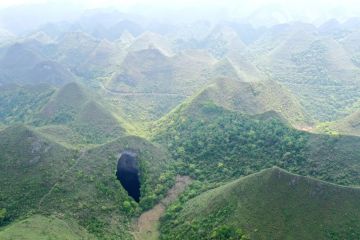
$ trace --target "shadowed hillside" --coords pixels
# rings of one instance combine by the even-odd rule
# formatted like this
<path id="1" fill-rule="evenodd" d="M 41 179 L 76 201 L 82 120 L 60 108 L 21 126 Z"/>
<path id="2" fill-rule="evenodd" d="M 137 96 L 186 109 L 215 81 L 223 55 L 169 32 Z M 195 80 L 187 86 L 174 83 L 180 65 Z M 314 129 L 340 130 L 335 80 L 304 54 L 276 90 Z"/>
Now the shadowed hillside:
<path id="1" fill-rule="evenodd" d="M 204 193 L 190 200 L 180 208 L 170 207 L 161 227 L 162 239 L 216 239 L 224 234 L 232 235 L 236 239 L 314 239 L 358 239 L 360 235 L 359 207 L 360 189 L 343 187 L 309 178 L 291 174 L 278 168 L 271 168 L 227 184 Z"/>

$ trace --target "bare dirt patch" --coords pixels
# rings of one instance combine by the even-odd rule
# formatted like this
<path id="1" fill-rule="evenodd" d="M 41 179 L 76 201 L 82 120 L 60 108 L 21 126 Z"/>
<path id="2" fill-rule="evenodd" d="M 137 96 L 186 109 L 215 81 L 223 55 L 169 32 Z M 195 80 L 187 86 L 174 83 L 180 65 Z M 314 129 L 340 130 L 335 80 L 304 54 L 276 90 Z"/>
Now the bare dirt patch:
<path id="1" fill-rule="evenodd" d="M 191 178 L 187 176 L 177 176 L 175 185 L 168 191 L 167 196 L 163 199 L 156 205 L 152 209 L 145 212 L 139 217 L 135 224 L 133 234 L 136 240 L 155 240 L 159 238 L 159 232 L 158 230 L 160 217 L 164 214 L 166 207 L 172 202 L 177 199 L 177 198 L 185 189 L 191 182 Z"/>

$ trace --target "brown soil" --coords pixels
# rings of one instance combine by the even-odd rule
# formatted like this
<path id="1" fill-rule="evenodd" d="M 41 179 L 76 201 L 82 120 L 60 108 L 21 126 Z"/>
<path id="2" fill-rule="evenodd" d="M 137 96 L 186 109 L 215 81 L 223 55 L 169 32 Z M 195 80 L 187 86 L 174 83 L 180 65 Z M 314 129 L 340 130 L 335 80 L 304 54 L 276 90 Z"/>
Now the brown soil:
<path id="1" fill-rule="evenodd" d="M 166 207 L 172 202 L 177 199 L 177 198 L 185 189 L 191 182 L 191 178 L 187 176 L 177 176 L 175 185 L 168 191 L 167 196 L 163 199 L 156 205 L 152 209 L 145 212 L 139 217 L 135 224 L 133 234 L 136 240 L 155 240 L 159 238 L 159 233 L 158 229 L 159 225 L 159 220 L 165 211 Z"/>

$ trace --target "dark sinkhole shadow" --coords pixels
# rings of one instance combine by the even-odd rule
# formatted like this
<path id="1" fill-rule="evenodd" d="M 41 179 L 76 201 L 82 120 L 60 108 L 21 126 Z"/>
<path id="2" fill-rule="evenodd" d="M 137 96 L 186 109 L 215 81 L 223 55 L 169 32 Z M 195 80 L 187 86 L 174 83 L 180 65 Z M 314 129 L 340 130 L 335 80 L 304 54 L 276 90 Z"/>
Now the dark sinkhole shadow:
<path id="1" fill-rule="evenodd" d="M 137 158 L 136 154 L 130 151 L 125 151 L 123 152 L 122 152 L 117 165 L 117 170 L 116 174 L 117 178 L 128 193 L 128 195 L 132 197 L 136 202 L 139 202 L 140 198 L 140 187 L 139 170 Z"/>

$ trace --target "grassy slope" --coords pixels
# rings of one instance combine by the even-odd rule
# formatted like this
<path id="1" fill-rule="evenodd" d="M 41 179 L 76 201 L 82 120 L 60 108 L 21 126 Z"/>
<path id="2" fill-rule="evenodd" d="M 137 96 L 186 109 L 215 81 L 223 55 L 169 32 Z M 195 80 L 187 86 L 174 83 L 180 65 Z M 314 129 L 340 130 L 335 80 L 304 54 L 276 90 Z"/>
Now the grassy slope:
<path id="1" fill-rule="evenodd" d="M 360 111 L 358 110 L 349 115 L 343 119 L 341 119 L 331 124 L 330 127 L 332 129 L 343 134 L 354 135 L 356 136 L 360 136 Z"/>
<path id="2" fill-rule="evenodd" d="M 8 47 L 4 56 L 0 60 L 1 63 L 0 72 L 3 77 L 0 81 L 4 83 L 11 84 L 15 83 L 20 84 L 35 84 L 44 83 L 59 86 L 75 80 L 75 75 L 59 62 L 53 61 L 45 57 L 43 53 L 47 52 L 48 45 L 41 43 L 35 40 L 31 40 L 28 42 L 16 43 Z"/>
<path id="3" fill-rule="evenodd" d="M 101 144 L 113 140 L 130 132 L 134 132 L 136 130 L 118 114 L 118 110 L 114 115 L 114 109 L 99 96 L 93 93 L 85 87 L 74 82 L 68 84 L 57 90 L 47 85 L 28 85 L 24 86 L 10 85 L 2 86 L 0 96 L 0 122 L 7 125 L 16 124 L 26 124 L 39 127 L 38 129 L 43 135 L 68 147 L 90 144 Z"/>
<path id="4" fill-rule="evenodd" d="M 319 35 L 313 27 L 300 28 L 296 26 L 288 26 L 288 29 L 276 30 L 271 30 L 270 33 L 264 34 L 260 40 L 253 44 L 251 48 L 256 60 L 254 60 L 260 68 L 266 72 L 272 79 L 286 84 L 294 94 L 298 96 L 302 104 L 309 114 L 313 115 L 316 120 L 321 121 L 333 121 L 346 115 L 346 109 L 352 106 L 359 98 L 359 85 L 357 79 L 360 72 L 358 68 L 354 65 L 350 55 L 338 41 L 325 36 Z"/>
<path id="5" fill-rule="evenodd" d="M 23 44 L 17 43 L 7 48 L 5 54 L 0 60 L 1 64 L 0 71 L 5 77 L 1 80 L 3 83 L 7 83 L 22 82 L 26 76 L 29 71 L 38 63 L 44 60 L 43 56 L 34 51 Z"/>
<path id="6" fill-rule="evenodd" d="M 251 115 L 261 114 L 270 111 L 278 112 L 284 119 L 293 124 L 301 124 L 307 121 L 309 117 L 305 115 L 304 111 L 297 100 L 286 88 L 279 84 L 271 81 L 257 82 L 243 82 L 239 80 L 223 79 L 219 79 L 213 84 L 204 90 L 191 101 L 196 104 L 209 102 L 214 102 L 216 105 L 224 107 L 230 110 L 242 112 Z"/>
<path id="7" fill-rule="evenodd" d="M 110 111 L 108 106 L 97 96 L 88 91 L 82 86 L 76 83 L 71 83 L 66 85 L 55 93 L 53 96 L 43 108 L 34 121 L 35 124 L 41 126 L 40 131 L 45 135 L 64 144 L 101 144 L 115 139 L 126 134 L 127 132 L 126 128 L 131 129 L 131 125 L 127 123 L 120 117 L 115 115 Z M 62 132 L 62 134 L 57 134 Z"/>
<path id="8" fill-rule="evenodd" d="M 72 70 L 76 72 L 81 64 L 87 61 L 92 52 L 95 50 L 99 43 L 96 39 L 85 33 L 81 32 L 68 32 L 61 37 L 58 41 L 58 43 L 56 46 L 56 53 L 54 57 L 58 62 L 62 63 L 67 66 Z"/>
<path id="9" fill-rule="evenodd" d="M 73 165 L 77 156 L 76 152 L 65 148 L 43 137 L 34 131 L 26 127 L 19 125 L 15 125 L 0 132 L 0 168 L 2 173 L 0 177 L 1 187 L 0 200 L 0 208 L 6 208 L 7 212 L 7 216 L 6 221 L 10 221 L 16 218 L 36 209 L 42 196 L 48 192 L 55 182 L 59 180 L 60 174 Z"/>
<path id="10" fill-rule="evenodd" d="M 197 90 L 197 87 L 202 86 L 206 79 L 206 74 L 210 69 L 215 61 L 210 55 L 196 51 L 192 51 L 186 52 L 170 57 L 163 54 L 157 49 L 148 49 L 140 51 L 131 52 L 126 56 L 120 69 L 106 86 L 110 89 L 125 92 L 169 93 L 184 94 L 190 94 Z"/>
<path id="11" fill-rule="evenodd" d="M 164 222 L 161 229 L 163 234 L 162 239 L 217 239 L 210 237 L 217 227 L 224 225 L 243 230 L 251 239 L 358 239 L 360 235 L 360 222 L 358 217 L 360 213 L 360 189 L 343 187 L 323 182 L 310 178 L 294 175 L 277 168 L 271 168 L 240 179 L 202 194 L 187 202 L 178 213 L 169 211 L 167 216 L 173 216 L 169 222 Z"/>
<path id="12" fill-rule="evenodd" d="M 0 232 L 0 239 L 7 240 L 19 239 L 24 240 L 46 240 L 50 239 L 57 240 L 81 240 L 88 240 L 95 239 L 95 237 L 87 233 L 86 230 L 79 226 L 76 222 L 67 220 L 63 220 L 53 216 L 48 217 L 40 215 L 35 215 L 30 217 L 12 224 L 7 227 Z"/>
<path id="13" fill-rule="evenodd" d="M 116 102 L 118 108 L 124 109 L 124 113 L 127 118 L 133 121 L 146 121 L 158 119 L 184 100 L 185 98 L 201 88 L 209 82 L 209 75 L 212 70 L 212 66 L 215 61 L 212 57 L 205 53 L 200 51 L 192 51 L 186 52 L 170 57 L 163 54 L 157 49 L 147 49 L 142 51 L 131 52 L 127 55 L 120 68 L 106 84 L 106 87 L 113 92 L 107 96 L 114 102 Z"/>
<path id="14" fill-rule="evenodd" d="M 43 108 L 49 100 L 55 90 L 51 87 L 46 85 L 28 86 L 9 85 L 0 87 L 0 122 L 7 124 L 22 123 L 26 122 L 31 121 L 35 114 Z"/>

